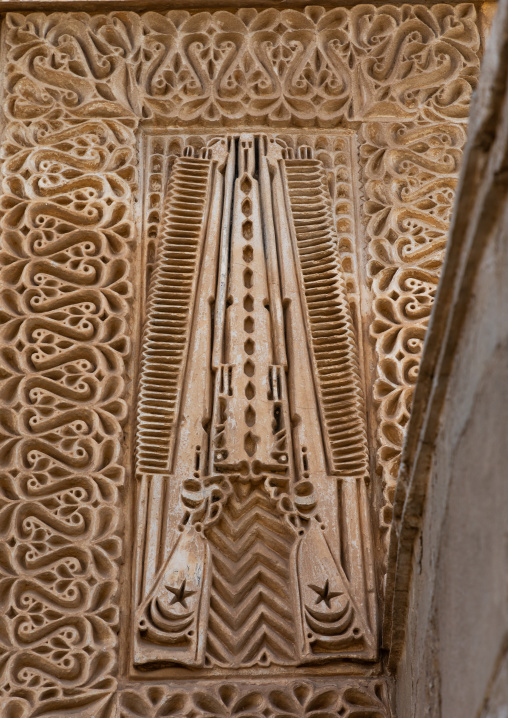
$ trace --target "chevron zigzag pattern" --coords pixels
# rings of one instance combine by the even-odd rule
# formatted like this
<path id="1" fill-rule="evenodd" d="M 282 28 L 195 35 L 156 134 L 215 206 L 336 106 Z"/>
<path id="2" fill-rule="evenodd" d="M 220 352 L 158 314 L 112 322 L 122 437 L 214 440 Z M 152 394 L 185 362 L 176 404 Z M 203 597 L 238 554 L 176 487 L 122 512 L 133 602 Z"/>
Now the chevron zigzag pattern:
<path id="1" fill-rule="evenodd" d="M 262 481 L 235 481 L 233 491 L 218 521 L 206 533 L 211 546 L 213 571 L 208 628 L 207 664 L 232 667 L 267 666 L 271 664 L 290 665 L 296 664 L 294 612 L 292 608 L 290 585 L 290 556 L 294 535 L 277 511 L 274 503 L 267 494 Z"/>

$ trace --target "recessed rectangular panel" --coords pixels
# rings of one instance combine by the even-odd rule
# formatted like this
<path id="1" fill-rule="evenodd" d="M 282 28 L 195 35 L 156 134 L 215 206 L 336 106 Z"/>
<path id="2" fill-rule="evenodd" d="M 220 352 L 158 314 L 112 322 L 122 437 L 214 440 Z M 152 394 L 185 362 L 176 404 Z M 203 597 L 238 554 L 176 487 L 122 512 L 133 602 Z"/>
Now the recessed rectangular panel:
<path id="1" fill-rule="evenodd" d="M 376 624 L 370 537 L 360 522 L 367 511 L 369 468 L 366 421 L 357 336 L 347 289 L 355 296 L 354 234 L 349 224 L 350 243 L 344 243 L 345 214 L 352 223 L 351 134 L 305 137 L 247 133 L 197 137 L 155 135 L 145 138 L 148 148 L 145 207 L 146 252 L 151 268 L 144 313 L 145 327 L 139 371 L 136 458 L 139 501 L 133 633 L 133 667 L 142 670 L 199 670 L 203 675 L 271 668 L 292 673 L 307 665 L 316 671 L 344 661 L 376 659 Z M 350 261 L 347 273 L 341 268 L 340 240 Z M 337 232 L 336 207 L 340 210 L 341 238 Z"/>

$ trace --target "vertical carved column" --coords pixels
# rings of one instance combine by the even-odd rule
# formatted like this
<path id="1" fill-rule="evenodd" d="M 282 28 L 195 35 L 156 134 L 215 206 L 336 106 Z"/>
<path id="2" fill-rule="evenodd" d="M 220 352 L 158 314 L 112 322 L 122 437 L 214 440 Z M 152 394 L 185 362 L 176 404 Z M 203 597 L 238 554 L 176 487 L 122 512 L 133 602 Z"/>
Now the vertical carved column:
<path id="1" fill-rule="evenodd" d="M 367 271 L 372 291 L 373 315 L 369 328 L 377 359 L 372 394 L 377 407 L 377 461 L 383 492 L 380 525 L 386 550 L 391 521 L 393 499 L 405 427 L 408 421 L 423 343 L 441 268 L 466 130 L 471 95 L 476 85 L 479 68 L 479 36 L 474 5 L 470 4 L 450 5 L 440 4 L 429 7 L 406 5 L 390 9 L 359 5 L 351 10 L 352 32 L 359 61 L 354 76 L 357 81 L 357 118 L 363 120 L 359 135 L 365 195 L 364 214 L 366 221 L 369 262 Z"/>
<path id="2" fill-rule="evenodd" d="M 366 123 L 362 129 L 362 153 L 368 200 L 365 205 L 370 259 L 368 270 L 373 296 L 373 318 L 370 329 L 375 345 L 377 364 L 373 392 L 378 408 L 378 466 L 382 476 L 384 499 L 380 525 L 387 540 L 392 518 L 392 506 L 405 428 L 410 416 L 414 388 L 417 378 L 423 344 L 440 275 L 466 131 L 464 123 L 442 121 L 438 123 L 399 122 L 395 123 Z"/>
<path id="3" fill-rule="evenodd" d="M 8 54 L 5 75 L 7 125 L 3 137 L 3 170 L 1 274 L 0 384 L 2 449 L 0 456 L 1 593 L 0 644 L 3 694 L 0 698 L 2 716 L 27 716 L 80 711 L 80 715 L 111 715 L 110 696 L 114 695 L 119 611 L 118 574 L 122 550 L 124 487 L 123 426 L 127 416 L 125 390 L 130 343 L 126 321 L 130 295 L 130 246 L 133 238 L 132 205 L 135 118 L 113 102 L 96 99 L 95 87 L 83 77 L 105 67 L 83 45 L 75 19 L 58 16 L 52 20 L 39 16 L 11 16 L 7 21 Z"/>

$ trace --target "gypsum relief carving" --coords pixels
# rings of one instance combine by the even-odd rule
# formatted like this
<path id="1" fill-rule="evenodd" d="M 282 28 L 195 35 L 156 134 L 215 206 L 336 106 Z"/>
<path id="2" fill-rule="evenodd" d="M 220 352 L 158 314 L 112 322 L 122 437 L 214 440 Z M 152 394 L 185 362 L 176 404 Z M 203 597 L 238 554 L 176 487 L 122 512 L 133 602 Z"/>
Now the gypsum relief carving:
<path id="1" fill-rule="evenodd" d="M 383 6 L 360 5 L 350 9 L 310 7 L 303 11 L 242 9 L 236 12 L 203 12 L 193 15 L 179 10 L 163 14 L 121 12 L 92 16 L 85 13 L 8 14 L 7 44 L 13 49 L 8 103 L 12 115 L 19 119 L 48 118 L 65 110 L 80 116 L 131 115 L 160 123 L 207 123 L 334 124 L 347 119 L 387 122 L 382 132 L 421 125 L 425 140 L 417 144 L 416 155 L 425 155 L 424 167 L 432 165 L 431 174 L 448 182 L 447 195 L 452 193 L 456 172 L 448 163 L 448 146 L 455 146 L 456 123 L 466 119 L 479 68 L 479 36 L 473 4 L 426 6 L 417 5 Z M 385 503 L 381 523 L 387 530 L 403 431 L 411 401 L 415 371 L 405 372 L 407 351 L 389 352 L 393 367 L 375 380 L 375 396 L 380 403 L 379 458 L 385 490 Z M 380 189 L 369 181 L 379 177 L 379 158 L 388 157 L 383 138 L 372 143 L 372 133 L 368 143 L 374 156 L 365 164 L 366 202 L 376 214 Z M 424 200 L 410 190 L 401 200 L 410 214 L 432 215 Z M 410 263 L 410 254 L 403 259 L 407 277 L 405 294 L 417 298 L 410 288 L 412 274 L 419 286 L 422 262 Z M 396 333 L 406 328 L 407 318 L 380 312 L 381 323 L 392 322 Z M 403 168 L 405 159 L 413 168 L 414 152 L 402 143 L 398 148 L 398 165 Z M 379 326 L 373 333 L 377 355 L 382 358 L 386 352 Z M 452 133 L 451 142 L 432 141 L 427 130 L 440 125 L 436 138 Z M 434 238 L 423 221 L 420 231 L 430 246 Z M 372 247 L 374 274 L 380 265 L 378 246 Z M 424 171 L 409 181 L 423 187 L 426 181 Z M 388 241 L 393 245 L 401 228 L 395 223 Z M 369 235 L 377 246 L 376 222 L 369 225 Z M 438 251 L 431 271 L 436 275 L 442 259 Z M 388 164 L 383 183 L 389 184 L 393 169 Z M 374 283 L 373 289 L 383 299 L 385 292 Z M 419 353 L 413 346 L 409 354 L 418 361 Z M 383 257 L 380 262 L 390 270 L 390 260 Z"/>
<path id="2" fill-rule="evenodd" d="M 126 320 L 129 296 L 129 246 L 132 236 L 133 132 L 120 121 L 95 119 L 79 122 L 79 128 L 63 122 L 10 123 L 6 131 L 2 209 L 2 300 L 1 397 L 2 401 L 1 506 L 1 612 L 2 702 L 8 715 L 29 715 L 41 703 L 72 709 L 114 689 L 115 648 L 118 628 L 117 560 L 121 552 L 121 514 L 119 509 L 123 478 L 120 450 L 127 410 L 123 397 L 129 342 Z M 87 698 L 77 700 L 82 686 Z"/>
<path id="3" fill-rule="evenodd" d="M 197 158 L 189 145 L 172 167 L 160 232 L 158 259 L 151 279 L 141 364 L 136 449 L 137 474 L 140 478 L 134 662 L 138 667 L 173 663 L 190 666 L 248 667 L 275 664 L 288 666 L 347 657 L 372 659 L 376 656 L 375 605 L 366 487 L 368 459 L 364 406 L 360 384 L 356 343 L 340 265 L 325 170 L 307 145 L 299 148 L 296 156 L 282 143 L 270 137 L 244 135 L 213 139 Z"/>
<path id="4" fill-rule="evenodd" d="M 417 378 L 423 344 L 442 265 L 464 143 L 466 138 L 466 125 L 457 123 L 379 123 L 367 122 L 362 125 L 360 132 L 360 151 L 365 181 L 364 212 L 368 221 L 369 256 L 368 275 L 372 283 L 373 315 L 370 331 L 375 344 L 377 375 L 372 389 L 378 406 L 378 464 L 383 480 L 384 499 L 380 525 L 387 542 L 392 516 L 392 506 L 405 427 L 409 419 L 414 388 Z"/>
<path id="5" fill-rule="evenodd" d="M 39 153 L 57 159 L 47 179 L 63 192 L 51 197 L 51 206 L 67 207 L 69 182 L 73 182 L 73 218 L 82 237 L 87 230 L 104 238 L 97 255 L 103 265 L 128 256 L 132 207 L 134 130 L 139 120 L 153 112 L 154 120 L 168 123 L 163 113 L 152 109 L 151 91 L 146 91 L 153 68 L 154 36 L 171 45 L 174 34 L 146 28 L 146 16 L 122 12 L 90 16 L 84 13 L 8 14 L 5 20 L 6 54 L 4 92 L 7 123 L 3 143 L 2 248 L 4 284 L 10 290 L 2 299 L 2 432 L 8 437 L 3 465 L 2 512 L 5 528 L 2 566 L 2 689 L 6 710 L 24 711 L 63 710 L 100 702 L 114 690 L 116 631 L 116 555 L 122 554 L 117 537 L 121 519 L 117 490 L 123 483 L 115 452 L 108 454 L 105 447 L 117 447 L 122 433 L 109 416 L 121 422 L 122 405 L 109 390 L 124 374 L 128 334 L 122 325 L 127 285 L 120 281 L 96 290 L 111 306 L 93 326 L 97 334 L 64 337 L 86 354 L 104 350 L 111 382 L 98 370 L 100 417 L 109 445 L 102 438 L 102 430 L 91 434 L 95 453 L 103 458 L 78 471 L 92 491 L 83 498 L 60 494 L 55 486 L 55 456 L 48 454 L 51 479 L 44 494 L 25 492 L 26 464 L 22 447 L 33 446 L 33 429 L 20 428 L 22 406 L 32 411 L 34 396 L 21 393 L 26 379 L 40 376 L 25 359 L 40 336 L 23 334 L 24 328 L 37 325 L 42 316 L 25 303 L 24 292 L 35 285 L 28 270 L 17 279 L 14 267 L 26 264 L 35 268 L 39 260 L 29 238 L 35 227 L 67 239 L 72 222 L 44 214 L 50 203 L 40 184 L 32 183 L 30 157 Z M 258 107 L 256 122 L 277 122 L 277 107 L 290 105 L 294 123 L 333 123 L 345 118 L 381 120 L 381 130 L 421 128 L 427 141 L 411 149 L 396 140 L 397 158 L 432 164 L 432 176 L 448 180 L 452 192 L 455 170 L 445 161 L 456 140 L 437 142 L 446 132 L 431 136 L 434 123 L 452 134 L 467 115 L 470 91 L 477 79 L 479 42 L 473 5 L 406 6 L 360 6 L 343 12 L 344 23 L 340 41 L 348 76 L 362 79 L 351 84 L 347 102 L 330 116 L 315 99 L 304 107 L 310 119 L 301 119 L 285 83 L 277 85 L 284 98 Z M 388 186 L 395 170 L 383 139 L 370 136 L 369 153 L 384 159 L 365 164 L 366 179 L 382 177 Z M 398 454 L 397 441 L 398 416 L 385 412 L 392 444 L 381 434 L 381 451 L 388 446 L 390 465 L 385 464 L 385 480 L 395 479 L 391 473 Z M 272 30 L 282 55 L 287 52 L 281 38 L 300 13 L 274 11 Z M 237 13 L 199 13 L 202 19 L 250 23 L 263 14 L 243 9 Z M 60 419 L 69 408 L 84 407 L 67 393 L 64 402 L 54 402 L 51 410 L 39 402 L 36 410 Z M 398 193 L 400 206 L 423 217 L 430 215 L 428 206 L 410 193 Z M 84 533 L 62 533 L 52 517 L 75 516 Z M 332 16 L 312 7 L 304 16 L 321 29 Z M 236 104 L 237 118 L 219 119 L 236 125 L 254 114 L 248 105 Z M 365 195 L 374 216 L 383 203 L 369 182 Z M 72 605 L 58 603 L 61 589 L 76 589 L 78 598 Z M 182 72 L 179 89 L 170 97 L 176 108 L 188 85 Z M 167 16 L 180 29 L 190 17 L 182 13 Z M 400 381 L 396 371 L 390 373 L 394 396 L 400 396 Z M 427 174 L 422 169 L 411 181 L 423 188 Z M 207 98 L 195 111 L 205 125 Z M 48 430 L 44 435 L 49 446 L 61 440 Z M 100 190 L 98 176 L 107 171 L 106 191 Z M 48 570 L 40 558 L 47 555 L 57 559 Z M 393 246 L 398 224 L 394 222 L 387 240 Z M 150 13 L 150 21 L 166 23 L 166 16 Z M 441 264 L 438 251 L 432 258 L 435 273 Z M 90 505 L 90 524 L 79 522 Z M 407 261 L 407 278 L 419 268 Z M 406 322 L 395 314 L 394 331 Z M 68 622 L 80 630 L 66 636 Z M 72 429 L 64 445 L 67 452 L 73 438 Z M 167 105 L 177 124 L 179 111 Z M 383 257 L 381 266 L 390 271 L 390 260 Z M 19 632 L 20 614 L 28 630 Z M 284 59 L 280 65 L 291 86 Z M 24 556 L 38 558 L 30 566 Z M 64 565 L 65 550 L 73 557 Z M 394 353 L 394 368 L 402 366 Z M 340 81 L 334 101 L 342 94 Z M 379 236 L 371 225 L 369 237 Z M 434 239 L 423 230 L 430 246 Z"/>

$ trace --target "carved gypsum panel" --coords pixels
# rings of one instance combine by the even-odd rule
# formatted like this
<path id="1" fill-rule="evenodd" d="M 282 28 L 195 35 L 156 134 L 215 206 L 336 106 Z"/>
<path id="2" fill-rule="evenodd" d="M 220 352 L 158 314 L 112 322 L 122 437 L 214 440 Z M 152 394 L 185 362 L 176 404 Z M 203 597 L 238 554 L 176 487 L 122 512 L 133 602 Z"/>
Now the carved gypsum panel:
<path id="1" fill-rule="evenodd" d="M 283 714 L 291 718 L 305 718 L 319 714 L 323 718 L 389 718 L 391 714 L 388 696 L 389 685 L 380 678 L 371 680 L 321 681 L 297 681 L 259 685 L 254 688 L 250 684 L 239 682 L 228 682 L 217 685 L 207 684 L 197 687 L 193 684 L 171 688 L 166 685 L 153 685 L 149 687 L 136 685 L 129 686 L 121 693 L 119 710 L 121 718 L 155 718 L 166 713 L 177 716 L 187 716 L 191 711 L 216 718 L 248 716 L 255 718 L 274 718 Z"/>
<path id="2" fill-rule="evenodd" d="M 327 169 L 328 181 L 331 191 L 336 198 L 336 207 L 338 215 L 338 228 L 341 233 L 343 256 L 348 264 L 348 283 L 351 297 L 357 293 L 356 277 L 352 269 L 352 244 L 354 240 L 353 224 L 351 174 L 351 137 L 347 135 L 327 137 L 322 135 L 306 136 L 298 141 L 298 136 L 284 135 L 284 142 L 293 148 L 303 141 L 315 148 L 314 151 Z M 145 206 L 145 236 L 149 237 L 148 260 L 153 256 L 152 239 L 152 227 L 157 227 L 153 220 L 157 221 L 162 203 L 160 188 L 161 174 L 168 165 L 171 158 L 182 152 L 185 142 L 190 142 L 196 151 L 202 149 L 213 135 L 201 137 L 193 136 L 156 135 L 147 137 L 145 146 L 148 153 L 145 186 L 149 189 L 150 197 Z M 230 624 L 239 624 L 230 605 L 227 609 L 223 598 L 218 597 L 212 586 L 212 604 L 210 623 L 219 628 L 222 634 L 229 629 Z M 234 584 L 235 577 L 245 574 L 240 560 L 238 571 L 232 570 L 230 577 Z M 214 612 L 213 605 L 220 601 L 221 614 Z M 266 590 L 266 582 L 260 584 L 260 590 Z M 288 610 L 282 606 L 281 613 L 286 614 Z M 279 592 L 284 597 L 285 593 L 283 589 Z M 277 603 L 272 600 L 272 607 Z M 214 633 L 212 628 L 209 637 Z"/>
<path id="3" fill-rule="evenodd" d="M 121 554 L 122 521 L 119 509 L 124 479 L 121 450 L 126 407 L 123 397 L 130 335 L 126 324 L 130 294 L 129 259 L 133 230 L 131 217 L 134 135 L 122 120 L 74 119 L 63 111 L 47 118 L 24 123 L 11 120 L 4 134 L 3 196 L 1 206 L 2 249 L 1 255 L 2 309 L 1 349 L 2 451 L 0 478 L 2 497 L 1 629 L 2 679 L 2 711 L 7 715 L 30 715 L 42 705 L 69 712 L 99 700 L 115 689 L 115 658 L 118 628 L 118 558 Z"/>
<path id="4" fill-rule="evenodd" d="M 134 141 L 130 131 L 150 111 L 152 89 L 145 104 L 145 88 L 161 81 L 144 54 L 146 42 L 148 52 L 156 51 L 160 31 L 164 40 L 177 37 L 171 27 L 167 34 L 160 23 L 145 35 L 142 21 L 133 13 L 88 16 L 84 13 L 10 14 L 5 18 L 6 58 L 5 106 L 8 126 L 3 147 L 6 158 L 23 158 L 28 147 L 46 146 L 43 136 L 68 129 L 82 154 L 87 132 L 78 138 L 79 128 L 95 126 L 101 140 L 92 140 L 93 151 L 105 147 L 107 172 L 129 182 L 133 172 L 129 153 Z M 351 10 L 340 9 L 346 24 L 330 25 L 345 53 L 344 70 L 353 83 L 348 86 L 346 108 L 352 105 L 357 120 L 383 121 L 386 131 L 412 129 L 412 123 L 454 129 L 453 123 L 467 117 L 470 91 L 477 76 L 479 42 L 473 5 L 440 6 L 359 6 Z M 14 657 L 21 668 L 38 663 L 32 651 L 11 635 L 8 666 L 3 683 L 8 696 L 16 692 L 15 702 L 27 711 L 49 705 L 49 700 L 67 700 L 73 708 L 78 702 L 95 700 L 91 685 L 100 693 L 110 689 L 95 676 L 109 673 L 107 663 L 83 661 L 83 669 L 71 687 L 56 688 L 56 696 L 41 678 L 20 679 L 24 687 L 32 681 L 24 698 L 17 694 L 18 678 L 11 680 Z M 26 181 L 33 171 L 14 160 L 8 174 L 16 179 L 3 193 L 9 212 L 37 200 Z M 395 169 L 385 140 L 364 138 L 365 149 L 372 160 L 366 168 L 365 181 L 385 176 L 389 185 Z M 393 416 L 388 398 L 388 429 L 382 433 L 381 456 L 387 480 L 394 481 L 394 464 L 397 460 L 401 422 Z M 434 166 L 435 176 L 455 178 L 456 170 L 434 157 L 448 158 L 447 143 L 439 144 L 440 132 L 419 146 L 417 155 Z M 128 237 L 129 202 L 121 198 L 119 206 L 127 208 L 116 213 L 105 233 L 115 253 Z M 393 398 L 411 395 L 399 373 L 402 366 L 395 353 L 390 373 L 384 370 L 379 385 L 383 403 L 387 384 Z M 376 187 L 366 184 L 367 212 L 381 220 L 384 212 L 390 216 L 391 200 L 387 202 Z M 195 108 L 205 122 L 213 122 L 224 106 L 208 89 L 201 93 L 202 103 Z M 259 111 L 262 122 L 279 105 L 295 106 L 291 93 L 283 89 L 292 83 L 287 73 L 288 81 L 279 86 L 283 96 Z M 115 313 L 111 315 L 103 341 L 116 352 L 123 339 L 117 340 Z M 402 205 L 428 216 L 430 208 L 409 192 Z M 397 164 L 415 160 L 415 153 L 404 143 L 396 142 Z M 150 57 L 160 64 L 163 82 L 166 66 L 174 68 L 171 53 L 166 54 L 167 42 L 160 53 Z M 238 16 L 248 27 L 263 14 L 246 9 L 231 14 L 233 23 Z M 324 122 L 331 118 L 312 102 L 310 120 L 295 119 L 303 123 Z M 115 507 L 115 492 L 104 492 L 108 482 L 101 481 L 101 505 Z M 232 104 L 234 116 L 228 122 L 242 122 L 243 112 L 250 112 L 248 103 Z M 339 9 L 320 14 L 320 32 Z M 278 38 L 282 13 L 274 9 L 274 36 Z M 11 516 L 13 494 L 6 492 L 6 516 Z M 398 222 L 390 226 L 390 244 L 401 230 Z M 337 103 L 333 109 L 333 122 L 345 116 Z M 406 322 L 396 314 L 387 323 L 404 327 Z M 16 564 L 15 575 L 29 575 L 25 566 Z M 4 612 L 10 627 L 9 608 L 13 600 L 9 594 Z M 164 16 L 153 13 L 150 22 L 165 22 Z M 104 617 L 117 599 L 106 599 Z M 390 272 L 390 260 L 383 257 L 380 264 Z M 166 108 L 158 114 L 167 126 Z M 35 602 L 32 615 L 38 615 L 40 605 Z M 101 555 L 94 543 L 94 561 Z M 170 111 L 179 116 L 177 101 Z M 311 20 L 321 9 L 311 8 Z M 331 40 L 323 36 L 325 52 Z M 376 340 L 380 353 L 384 352 L 382 341 Z M 217 23 L 227 14 L 215 13 Z M 441 257 L 436 252 L 435 264 L 438 269 Z M 209 120 L 204 117 L 208 107 L 212 107 Z M 409 265 L 408 276 L 419 269 Z M 201 40 L 212 42 L 211 32 Z M 287 34 L 277 46 L 283 49 Z M 368 234 L 374 238 L 379 235 L 376 229 Z M 90 664 L 99 669 L 86 673 Z M 415 296 L 407 283 L 408 297 Z M 23 364 L 21 375 L 30 372 Z M 393 62 L 383 62 L 383 58 L 395 58 Z M 58 145 L 66 153 L 68 144 Z M 79 688 L 82 677 L 87 687 Z M 86 615 L 75 608 L 74 615 Z M 242 89 L 249 83 L 241 78 Z M 102 656 L 112 655 L 109 647 Z M 10 376 L 4 383 L 11 387 Z"/>
<path id="5" fill-rule="evenodd" d="M 212 140 L 200 153 L 211 158 L 208 216 L 200 277 L 195 279 L 194 317 L 186 310 L 188 360 L 180 375 L 179 423 L 173 425 L 174 456 L 172 466 L 154 467 L 150 476 L 143 457 L 137 462 L 140 482 L 135 665 L 144 666 L 171 664 L 235 667 L 282 665 L 341 657 L 374 658 L 375 607 L 368 541 L 364 416 L 354 336 L 343 288 L 328 298 L 332 316 L 346 331 L 326 340 L 327 353 L 340 351 L 342 380 L 332 372 L 332 395 L 327 395 L 330 374 L 322 371 L 318 393 L 314 388 L 312 356 L 319 358 L 321 322 L 313 316 L 311 279 L 299 286 L 306 267 L 292 238 L 296 234 L 288 204 L 291 188 L 285 177 L 285 165 L 293 167 L 302 160 L 283 161 L 286 145 L 262 136 L 242 135 L 238 138 Z M 328 249 L 338 256 L 329 201 L 323 204 L 324 170 L 319 160 L 310 160 L 319 178 L 318 200 Z M 318 259 L 332 284 L 341 271 L 340 264 L 318 248 Z M 171 216 L 172 190 L 181 160 L 175 162 L 164 215 Z M 139 415 L 142 442 L 147 413 L 143 405 Z M 159 336 L 166 342 L 174 325 L 170 321 Z M 158 311 L 155 301 L 149 307 L 148 326 Z M 156 279 L 165 259 L 161 252 L 152 280 Z M 330 466 L 323 434 L 334 452 Z M 341 451 L 339 434 L 346 438 L 347 451 Z M 160 412 L 155 411 L 149 422 L 160 423 Z M 164 246 L 165 218 L 162 224 L 160 249 Z M 307 146 L 299 152 L 307 156 L 312 150 Z M 147 370 L 141 365 L 141 383 Z"/>

